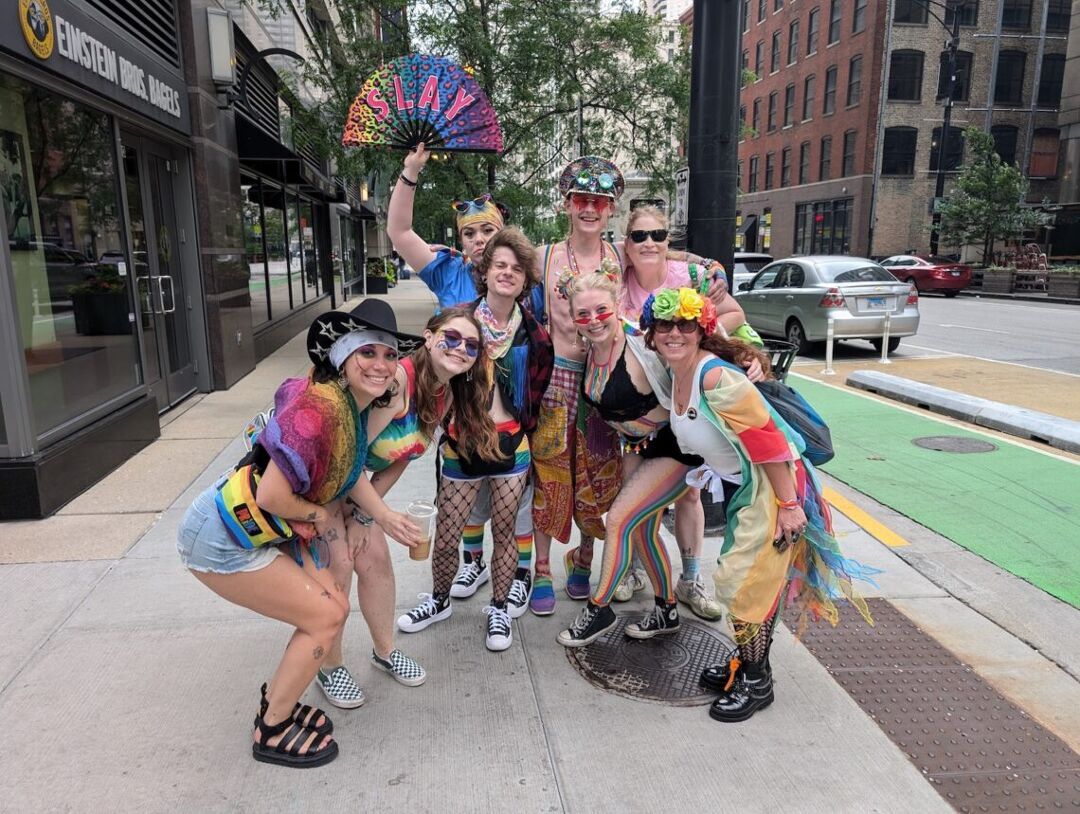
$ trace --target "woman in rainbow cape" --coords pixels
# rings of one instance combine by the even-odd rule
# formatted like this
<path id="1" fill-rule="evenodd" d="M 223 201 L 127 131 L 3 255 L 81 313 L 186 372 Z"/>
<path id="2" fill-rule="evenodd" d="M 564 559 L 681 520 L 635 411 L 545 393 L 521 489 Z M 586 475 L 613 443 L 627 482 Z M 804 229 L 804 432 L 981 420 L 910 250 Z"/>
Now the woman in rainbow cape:
<path id="1" fill-rule="evenodd" d="M 330 762 L 339 754 L 330 719 L 322 711 L 299 703 L 300 696 L 315 677 L 335 639 L 339 637 L 349 613 L 349 597 L 327 566 L 339 559 L 351 567 L 343 506 L 347 496 L 371 514 L 390 535 L 409 547 L 419 542 L 419 530 L 407 517 L 388 508 L 363 474 L 368 445 L 368 415 L 372 406 L 388 400 L 399 357 L 415 350 L 425 340 L 398 331 L 393 310 L 384 300 L 366 300 L 350 313 L 331 311 L 314 319 L 307 336 L 308 352 L 314 366 L 309 377 L 285 380 L 275 395 L 275 412 L 240 465 L 199 495 L 180 523 L 177 547 L 182 562 L 200 582 L 225 599 L 296 628 L 270 682 L 263 685 L 252 748 L 256 761 L 305 768 Z"/>
<path id="2" fill-rule="evenodd" d="M 643 306 L 641 324 L 646 331 L 645 341 L 668 365 L 673 375 L 670 425 L 682 451 L 702 456 L 712 476 L 741 484 L 727 504 L 727 526 L 714 580 L 718 598 L 728 609 L 739 654 L 730 664 L 707 668 L 701 681 L 721 693 L 709 709 L 713 719 L 728 722 L 745 720 L 773 701 L 773 681 L 768 659 L 776 617 L 786 602 L 799 610 L 801 615 L 837 622 L 836 600 L 846 599 L 871 623 L 867 605 L 851 584 L 854 579 L 868 580 L 877 571 L 844 557 L 832 532 L 831 517 L 811 464 L 802 457 L 803 441 L 772 409 L 732 359 L 748 347 L 743 343 L 716 335 L 716 313 L 695 289 L 663 289 L 648 297 Z"/>

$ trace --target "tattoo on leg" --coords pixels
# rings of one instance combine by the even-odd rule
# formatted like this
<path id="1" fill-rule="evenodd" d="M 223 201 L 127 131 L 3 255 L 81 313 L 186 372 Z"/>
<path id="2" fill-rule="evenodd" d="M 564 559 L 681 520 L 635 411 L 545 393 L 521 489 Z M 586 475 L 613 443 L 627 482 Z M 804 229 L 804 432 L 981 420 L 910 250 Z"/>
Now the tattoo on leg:
<path id="1" fill-rule="evenodd" d="M 327 543 L 335 542 L 340 538 L 335 528 L 331 527 L 324 532 L 323 537 Z"/>
<path id="2" fill-rule="evenodd" d="M 321 646 L 316 646 L 313 651 L 313 658 L 320 661 L 324 658 L 325 652 L 324 648 Z"/>
<path id="3" fill-rule="evenodd" d="M 317 513 L 313 511 L 308 514 L 304 519 L 308 521 L 312 521 L 313 522 L 317 517 Z"/>
<path id="4" fill-rule="evenodd" d="M 347 591 L 345 585 L 339 582 L 335 582 L 334 585 L 335 588 L 340 594 L 345 595 Z"/>
<path id="5" fill-rule="evenodd" d="M 333 598 L 331 593 L 328 590 L 325 589 L 324 588 L 320 595 L 326 598 Z"/>

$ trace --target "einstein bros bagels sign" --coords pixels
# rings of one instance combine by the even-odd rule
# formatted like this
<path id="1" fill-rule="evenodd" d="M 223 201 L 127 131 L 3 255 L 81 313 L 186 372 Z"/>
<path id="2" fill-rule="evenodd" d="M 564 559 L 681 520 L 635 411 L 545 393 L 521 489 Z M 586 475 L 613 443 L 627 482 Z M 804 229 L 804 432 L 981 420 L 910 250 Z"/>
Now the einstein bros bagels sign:
<path id="1" fill-rule="evenodd" d="M 0 25 L 0 47 L 24 60 L 28 60 L 146 116 L 187 133 L 190 126 L 183 80 L 179 70 L 106 27 L 74 5 L 62 0 L 18 0 L 10 5 L 18 15 L 18 25 Z"/>

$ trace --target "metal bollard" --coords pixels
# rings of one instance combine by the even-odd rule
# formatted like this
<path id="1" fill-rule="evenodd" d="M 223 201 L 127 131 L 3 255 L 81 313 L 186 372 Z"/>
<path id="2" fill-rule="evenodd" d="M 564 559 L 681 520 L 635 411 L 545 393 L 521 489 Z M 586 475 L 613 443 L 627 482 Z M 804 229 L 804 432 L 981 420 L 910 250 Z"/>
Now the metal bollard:
<path id="1" fill-rule="evenodd" d="M 891 364 L 891 361 L 888 357 L 888 348 L 890 332 L 891 317 L 891 313 L 887 312 L 885 316 L 884 331 L 882 341 L 880 364 Z"/>
<path id="2" fill-rule="evenodd" d="M 822 372 L 823 375 L 831 376 L 836 374 L 832 367 L 833 359 L 834 337 L 834 320 L 831 316 L 827 321 L 826 359 L 826 368 Z"/>

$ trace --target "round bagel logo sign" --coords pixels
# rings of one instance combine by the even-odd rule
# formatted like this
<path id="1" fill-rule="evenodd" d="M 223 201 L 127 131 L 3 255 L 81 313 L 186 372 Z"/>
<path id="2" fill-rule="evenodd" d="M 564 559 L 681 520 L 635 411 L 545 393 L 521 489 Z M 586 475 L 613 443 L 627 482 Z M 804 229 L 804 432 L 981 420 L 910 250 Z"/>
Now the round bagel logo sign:
<path id="1" fill-rule="evenodd" d="M 46 0 L 20 0 L 18 5 L 20 22 L 24 38 L 33 54 L 40 59 L 46 59 L 50 57 L 53 51 L 55 41 L 53 19 Z"/>

